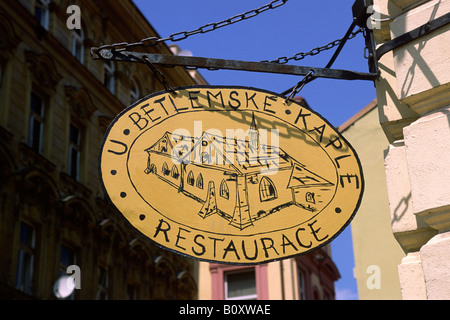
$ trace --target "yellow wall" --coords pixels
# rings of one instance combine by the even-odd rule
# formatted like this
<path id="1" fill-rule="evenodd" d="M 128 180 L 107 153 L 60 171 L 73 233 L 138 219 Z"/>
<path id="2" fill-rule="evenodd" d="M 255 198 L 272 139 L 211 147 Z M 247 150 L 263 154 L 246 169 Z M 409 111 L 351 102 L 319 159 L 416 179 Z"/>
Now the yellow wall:
<path id="1" fill-rule="evenodd" d="M 351 224 L 355 264 L 354 274 L 357 281 L 358 292 L 360 300 L 373 299 L 401 299 L 397 267 L 405 255 L 392 234 L 389 206 L 387 195 L 383 152 L 388 142 L 379 122 L 377 109 L 374 102 L 369 108 L 364 109 L 365 113 L 353 120 L 349 127 L 344 128 L 343 135 L 356 150 L 362 164 L 365 181 L 365 191 L 360 208 Z"/>

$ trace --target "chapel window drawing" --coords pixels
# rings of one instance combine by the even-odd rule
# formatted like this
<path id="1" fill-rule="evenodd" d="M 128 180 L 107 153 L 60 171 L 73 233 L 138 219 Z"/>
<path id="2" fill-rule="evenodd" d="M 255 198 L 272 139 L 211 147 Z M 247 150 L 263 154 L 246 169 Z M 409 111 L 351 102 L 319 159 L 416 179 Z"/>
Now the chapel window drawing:
<path id="1" fill-rule="evenodd" d="M 311 192 L 307 192 L 305 196 L 306 200 L 306 202 L 312 203 L 315 204 L 315 194 Z"/>
<path id="2" fill-rule="evenodd" d="M 267 177 L 265 176 L 261 179 L 259 187 L 260 199 L 262 201 L 267 201 L 272 200 L 277 198 L 277 195 L 275 186 L 273 182 Z"/>
<path id="3" fill-rule="evenodd" d="M 222 180 L 220 187 L 220 196 L 228 200 L 229 198 L 229 189 L 227 184 L 225 180 Z"/>
<path id="4" fill-rule="evenodd" d="M 162 139 L 161 142 L 160 148 L 160 152 L 164 153 L 167 152 L 167 141 L 166 139 Z"/>
<path id="5" fill-rule="evenodd" d="M 170 173 L 169 168 L 168 170 L 168 166 L 166 162 L 164 162 L 162 167 L 162 171 L 163 175 L 169 175 Z"/>
<path id="6" fill-rule="evenodd" d="M 187 184 L 193 186 L 194 186 L 195 181 L 193 172 L 191 171 L 190 171 L 187 177 Z"/>
<path id="7" fill-rule="evenodd" d="M 196 187 L 200 188 L 198 189 L 203 189 L 203 178 L 201 173 L 200 173 L 197 178 L 196 183 Z"/>
<path id="8" fill-rule="evenodd" d="M 178 179 L 179 175 L 178 169 L 177 168 L 175 164 L 172 168 L 171 174 L 174 179 Z"/>

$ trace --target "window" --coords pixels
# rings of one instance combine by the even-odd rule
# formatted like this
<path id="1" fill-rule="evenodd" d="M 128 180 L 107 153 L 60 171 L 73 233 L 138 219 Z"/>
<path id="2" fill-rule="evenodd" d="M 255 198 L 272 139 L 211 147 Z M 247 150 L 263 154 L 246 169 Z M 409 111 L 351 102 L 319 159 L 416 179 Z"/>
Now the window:
<path id="1" fill-rule="evenodd" d="M 80 129 L 76 126 L 70 123 L 69 134 L 69 141 L 68 164 L 68 172 L 70 176 L 79 181 L 80 175 L 80 165 L 81 143 L 81 134 Z"/>
<path id="2" fill-rule="evenodd" d="M 98 279 L 98 283 L 97 300 L 107 300 L 108 298 L 109 284 L 109 277 L 108 273 L 106 269 L 102 267 L 98 267 L 97 272 Z"/>
<path id="3" fill-rule="evenodd" d="M 162 167 L 162 171 L 163 175 L 169 175 L 170 173 L 169 168 L 168 170 L 168 166 L 166 162 L 164 162 Z"/>
<path id="4" fill-rule="evenodd" d="M 140 95 L 139 88 L 135 80 L 133 79 L 131 79 L 130 96 L 130 103 L 134 103 L 136 101 L 140 98 Z"/>
<path id="5" fill-rule="evenodd" d="M 44 103 L 41 97 L 32 92 L 30 99 L 30 113 L 28 131 L 28 145 L 34 150 L 40 154 L 43 150 L 43 142 L 44 120 L 45 108 Z"/>
<path id="6" fill-rule="evenodd" d="M 82 64 L 84 61 L 84 34 L 82 30 L 83 29 L 73 29 L 72 34 L 73 37 L 72 42 L 72 52 L 73 56 L 79 60 Z"/>
<path id="7" fill-rule="evenodd" d="M 196 187 L 200 188 L 198 189 L 203 189 L 203 178 L 201 172 L 197 178 L 196 183 Z"/>
<path id="8" fill-rule="evenodd" d="M 192 185 L 190 186 L 194 186 L 195 181 L 193 172 L 191 171 L 190 171 L 187 177 L 187 184 Z"/>
<path id="9" fill-rule="evenodd" d="M 115 90 L 115 86 L 114 71 L 115 71 L 114 67 L 114 63 L 111 61 L 106 61 L 104 64 L 104 84 L 107 89 L 112 93 L 114 94 Z"/>
<path id="10" fill-rule="evenodd" d="M 225 300 L 257 300 L 256 282 L 255 269 L 253 268 L 237 272 L 230 272 L 225 274 Z"/>
<path id="11" fill-rule="evenodd" d="M 309 192 L 307 192 L 305 196 L 306 203 L 307 202 L 314 204 L 315 204 L 315 193 Z"/>
<path id="12" fill-rule="evenodd" d="M 34 15 L 36 19 L 37 19 L 41 26 L 47 30 L 49 29 L 49 8 L 50 0 L 35 0 L 35 6 Z"/>
<path id="13" fill-rule="evenodd" d="M 171 174 L 174 179 L 178 179 L 179 175 L 178 169 L 177 169 L 176 165 L 173 165 L 172 169 Z"/>
<path id="14" fill-rule="evenodd" d="M 265 176 L 261 179 L 259 188 L 260 196 L 260 200 L 263 201 L 267 201 L 272 200 L 277 198 L 277 196 L 275 186 L 273 182 L 266 176 Z"/>
<path id="15" fill-rule="evenodd" d="M 220 196 L 226 199 L 229 199 L 229 189 L 225 180 L 222 180 L 220 187 Z"/>
<path id="16" fill-rule="evenodd" d="M 35 231 L 33 227 L 25 223 L 21 222 L 20 227 L 19 246 L 16 275 L 16 288 L 28 294 L 32 294 L 33 267 L 34 263 L 35 243 Z"/>
<path id="17" fill-rule="evenodd" d="M 300 269 L 298 269 L 298 276 L 299 294 L 299 300 L 306 300 L 306 291 L 305 276 L 304 272 Z"/>

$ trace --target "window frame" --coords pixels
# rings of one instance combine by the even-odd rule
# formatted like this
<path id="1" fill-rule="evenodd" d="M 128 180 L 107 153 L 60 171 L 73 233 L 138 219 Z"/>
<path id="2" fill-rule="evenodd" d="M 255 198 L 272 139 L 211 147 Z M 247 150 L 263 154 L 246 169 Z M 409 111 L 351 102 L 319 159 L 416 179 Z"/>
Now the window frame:
<path id="1" fill-rule="evenodd" d="M 225 273 L 234 271 L 238 271 L 250 268 L 247 266 L 227 265 L 215 263 L 211 263 L 209 267 L 211 274 L 211 284 L 212 300 L 225 300 L 224 282 L 225 278 Z M 268 264 L 262 264 L 252 267 L 255 271 L 256 280 L 257 298 L 259 300 L 265 300 L 269 299 L 268 272 Z"/>
<path id="2" fill-rule="evenodd" d="M 28 127 L 28 132 L 27 145 L 32 149 L 41 154 L 43 153 L 44 145 L 44 132 L 46 109 L 46 101 L 42 95 L 38 94 L 34 91 L 31 91 L 30 96 L 29 108 Z M 33 96 L 40 100 L 40 113 L 33 109 L 34 104 L 33 101 Z M 36 134 L 35 136 L 36 125 L 40 126 L 39 127 L 39 131 L 37 139 L 37 146 L 36 143 Z"/>
<path id="3" fill-rule="evenodd" d="M 177 180 L 178 180 L 179 175 L 180 176 L 177 166 L 175 164 L 172 166 L 171 173 L 171 177 Z"/>
<path id="4" fill-rule="evenodd" d="M 259 193 L 261 202 L 269 201 L 274 200 L 278 198 L 277 191 L 275 185 L 271 179 L 266 176 L 263 176 L 260 181 L 259 188 Z M 273 187 L 273 194 L 270 193 L 270 187 Z"/>
<path id="5" fill-rule="evenodd" d="M 104 82 L 103 82 L 106 88 L 113 94 L 115 93 L 115 66 L 113 61 L 105 61 L 104 64 Z"/>
<path id="6" fill-rule="evenodd" d="M 109 273 L 107 268 L 102 266 L 98 266 L 97 269 L 98 284 L 97 282 L 98 289 L 97 293 L 96 300 L 108 300 L 109 296 Z"/>
<path id="7" fill-rule="evenodd" d="M 197 175 L 196 184 L 195 182 L 196 187 L 203 190 L 204 186 L 203 179 L 203 177 L 201 173 L 199 173 L 198 177 Z"/>
<path id="8" fill-rule="evenodd" d="M 298 299 L 301 300 L 306 300 L 307 295 L 307 291 L 306 280 L 307 275 L 306 273 L 302 268 L 298 267 L 297 269 L 298 285 Z"/>
<path id="9" fill-rule="evenodd" d="M 229 200 L 229 188 L 227 183 L 225 179 L 223 179 L 221 183 L 219 193 L 220 197 L 224 198 L 225 199 Z"/>
<path id="10" fill-rule="evenodd" d="M 168 168 L 167 162 L 164 162 L 162 166 L 162 172 L 163 176 L 169 176 L 170 174 L 170 172 Z"/>
<path id="11" fill-rule="evenodd" d="M 224 299 L 227 300 L 257 300 L 258 298 L 257 281 L 256 276 L 256 272 L 255 268 L 246 268 L 244 269 L 229 271 L 224 273 Z M 241 274 L 250 273 L 248 272 L 252 272 L 254 276 L 254 288 L 255 292 L 254 294 L 231 297 L 228 296 L 229 292 L 228 291 L 229 282 L 228 277 L 231 275 Z"/>
<path id="12" fill-rule="evenodd" d="M 83 64 L 84 62 L 84 40 L 85 38 L 84 33 L 82 29 L 76 29 L 76 28 L 72 30 L 72 55 Z"/>
<path id="13" fill-rule="evenodd" d="M 37 19 L 39 23 L 44 29 L 48 31 L 49 30 L 50 20 L 50 8 L 49 8 L 51 0 L 35 0 L 34 7 L 34 17 Z M 39 17 L 38 15 L 37 17 L 38 13 L 39 11 Z"/>
<path id="14" fill-rule="evenodd" d="M 83 129 L 78 125 L 70 121 L 69 128 L 68 147 L 67 172 L 71 177 L 78 181 L 80 180 L 81 174 L 81 161 L 82 145 L 82 141 Z M 77 136 L 77 141 L 72 141 L 72 128 L 76 129 L 78 133 Z M 73 164 L 74 152 L 76 157 L 76 161 L 75 168 L 76 172 L 73 172 Z"/>
<path id="15" fill-rule="evenodd" d="M 186 181 L 188 185 L 193 186 L 195 185 L 195 178 L 194 174 L 192 170 L 190 170 L 187 176 L 187 177 Z"/>
<path id="16" fill-rule="evenodd" d="M 18 253 L 17 257 L 16 274 L 16 279 L 15 286 L 18 290 L 31 295 L 33 288 L 33 282 L 35 265 L 36 245 L 36 227 L 24 221 L 20 221 L 19 228 Z M 31 230 L 31 239 L 30 243 L 24 243 L 22 240 L 22 231 L 24 226 Z M 26 261 L 23 260 L 26 258 Z"/>

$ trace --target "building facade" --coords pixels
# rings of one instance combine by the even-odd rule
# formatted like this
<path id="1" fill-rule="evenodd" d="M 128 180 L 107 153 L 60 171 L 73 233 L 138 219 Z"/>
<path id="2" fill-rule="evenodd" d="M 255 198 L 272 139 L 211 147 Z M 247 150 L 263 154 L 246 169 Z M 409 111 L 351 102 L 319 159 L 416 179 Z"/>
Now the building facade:
<path id="1" fill-rule="evenodd" d="M 420 27 L 419 37 L 410 37 L 410 41 L 381 56 L 379 61 L 380 77 L 376 82 L 378 105 L 381 125 L 388 139 L 387 151 L 385 158 L 385 170 L 393 233 L 406 255 L 398 266 L 399 281 L 403 299 L 450 299 L 450 172 L 448 168 L 450 161 L 450 132 L 449 128 L 450 96 L 450 52 L 447 47 L 450 42 L 450 24 L 444 24 L 435 29 L 431 28 L 436 20 L 450 13 L 450 0 L 419 1 L 415 0 L 374 0 L 380 12 L 380 25 L 375 30 L 376 43 L 380 46 L 392 39 L 396 39 Z"/>
<path id="2" fill-rule="evenodd" d="M 351 223 L 352 239 L 355 264 L 354 273 L 357 283 L 359 300 L 396 300 L 401 299 L 401 293 L 398 275 L 397 266 L 405 256 L 403 251 L 392 233 L 389 205 L 384 168 L 384 151 L 388 140 L 379 124 L 379 119 L 376 99 L 339 127 L 339 130 L 358 152 L 359 158 L 364 169 L 365 191 L 358 211 Z"/>
<path id="3" fill-rule="evenodd" d="M 203 262 L 199 262 L 199 300 L 205 300 L 323 300 L 334 300 L 336 296 L 334 283 L 340 278 L 340 274 L 331 258 L 330 246 L 328 245 L 304 255 L 289 259 L 255 266 L 244 266 L 220 264 Z"/>
<path id="4" fill-rule="evenodd" d="M 0 251 L 0 297 L 8 299 L 55 299 L 53 288 L 55 281 L 72 265 L 78 266 L 80 271 L 80 287 L 68 298 L 73 299 L 193 299 L 197 296 L 196 265 L 194 261 L 161 249 L 151 243 L 126 223 L 108 202 L 100 186 L 97 167 L 99 147 L 108 125 L 117 114 L 139 98 L 164 89 L 146 65 L 106 62 L 92 59 L 89 53 L 91 47 L 125 41 L 132 41 L 158 35 L 131 1 L 113 1 L 19 0 L 0 2 Z M 194 85 L 201 76 L 181 68 L 161 70 L 171 85 Z M 66 9 L 74 4 L 79 7 L 81 15 L 81 29 L 70 29 L 68 20 L 73 12 Z M 162 43 L 147 50 L 172 55 L 171 48 Z"/>

